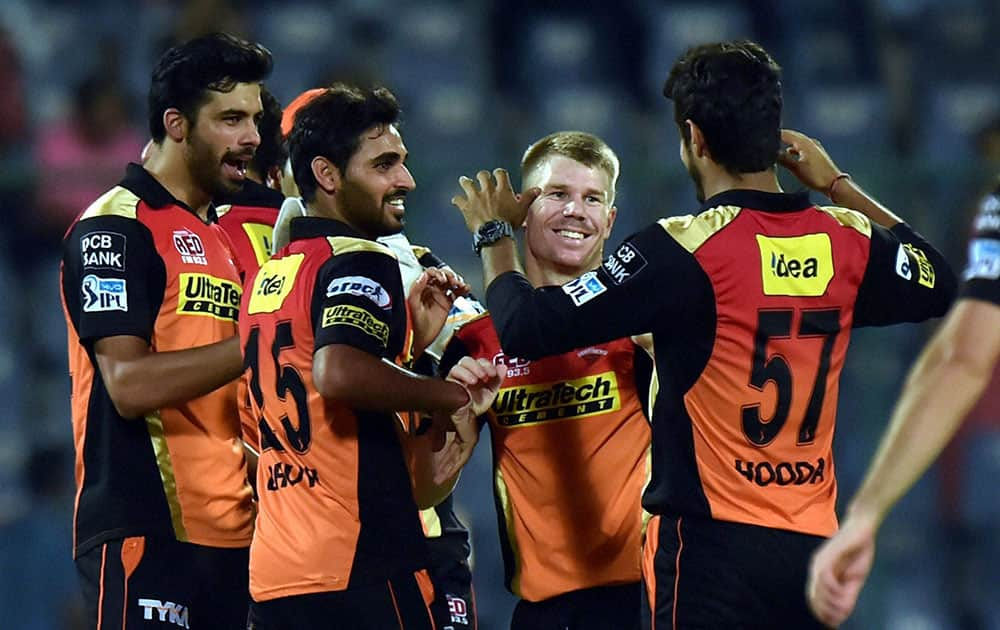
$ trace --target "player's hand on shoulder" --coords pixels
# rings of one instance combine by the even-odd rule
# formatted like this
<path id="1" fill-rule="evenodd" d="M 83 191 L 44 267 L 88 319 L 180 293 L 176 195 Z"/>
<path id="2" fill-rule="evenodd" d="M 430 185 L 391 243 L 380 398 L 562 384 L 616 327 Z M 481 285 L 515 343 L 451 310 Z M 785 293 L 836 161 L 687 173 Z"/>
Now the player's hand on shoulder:
<path id="1" fill-rule="evenodd" d="M 437 337 L 446 321 L 455 299 L 468 294 L 471 289 L 461 276 L 449 269 L 426 268 L 413 284 L 407 299 L 411 315 L 414 334 L 414 347 L 417 354 L 422 353 Z"/>

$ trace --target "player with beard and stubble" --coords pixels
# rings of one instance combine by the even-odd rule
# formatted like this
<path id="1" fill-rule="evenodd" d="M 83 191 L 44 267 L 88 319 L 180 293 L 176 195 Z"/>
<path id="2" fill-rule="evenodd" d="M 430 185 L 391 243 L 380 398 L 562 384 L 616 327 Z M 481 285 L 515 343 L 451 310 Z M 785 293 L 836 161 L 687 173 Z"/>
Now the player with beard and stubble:
<path id="1" fill-rule="evenodd" d="M 486 299 L 505 353 L 531 360 L 582 346 L 651 330 L 659 388 L 652 409 L 652 477 L 642 503 L 652 514 L 643 547 L 643 628 L 813 628 L 821 625 L 808 609 L 804 589 L 810 553 L 836 531 L 836 487 L 832 449 L 839 381 L 851 328 L 921 320 L 944 314 L 955 292 L 956 278 L 939 252 L 898 218 L 866 194 L 829 159 L 820 159 L 815 140 L 781 128 L 782 95 L 779 66 L 761 46 L 748 41 L 705 44 L 686 51 L 672 67 L 663 92 L 674 104 L 681 159 L 694 178 L 701 206 L 696 214 L 662 219 L 625 240 L 600 266 L 558 287 L 535 288 L 520 274 L 514 242 L 494 228 L 497 221 L 519 224 L 537 191 L 517 197 L 504 171 L 460 180 L 465 194 L 454 200 L 483 246 Z M 775 173 L 778 161 L 806 185 L 846 207 L 813 205 L 807 192 L 783 193 Z"/>
<path id="2" fill-rule="evenodd" d="M 261 113 L 260 84 L 272 68 L 271 54 L 263 47 L 228 35 L 214 34 L 192 40 L 164 52 L 153 72 L 149 96 L 149 127 L 155 147 L 144 165 L 130 164 L 121 183 L 86 208 L 65 236 L 62 266 L 62 295 L 65 308 L 72 389 L 77 492 L 74 526 L 74 553 L 92 628 L 159 627 L 163 620 L 192 628 L 235 628 L 244 626 L 248 607 L 248 552 L 253 526 L 253 504 L 241 442 L 235 379 L 243 371 L 236 324 L 241 291 L 240 278 L 216 219 L 212 199 L 241 190 L 250 161 L 260 141 L 256 125 Z"/>
<path id="3" fill-rule="evenodd" d="M 290 220 L 290 242 L 262 266 L 243 298 L 239 325 L 254 411 L 260 419 L 258 483 L 260 511 L 250 557 L 251 627 L 256 630 L 327 628 L 432 628 L 429 606 L 434 595 L 427 572 L 427 553 L 417 512 L 447 497 L 476 440 L 475 417 L 491 404 L 501 380 L 493 364 L 466 359 L 443 380 L 406 371 L 437 336 L 457 296 L 469 289 L 452 271 L 425 269 L 405 297 L 396 255 L 375 239 L 402 231 L 406 196 L 416 185 L 405 164 L 407 152 L 398 129 L 399 107 L 393 94 L 384 88 L 368 90 L 340 84 L 325 89 L 298 111 L 288 142 L 294 176 L 305 205 L 305 216 Z M 409 410 L 437 414 L 428 429 Z"/>

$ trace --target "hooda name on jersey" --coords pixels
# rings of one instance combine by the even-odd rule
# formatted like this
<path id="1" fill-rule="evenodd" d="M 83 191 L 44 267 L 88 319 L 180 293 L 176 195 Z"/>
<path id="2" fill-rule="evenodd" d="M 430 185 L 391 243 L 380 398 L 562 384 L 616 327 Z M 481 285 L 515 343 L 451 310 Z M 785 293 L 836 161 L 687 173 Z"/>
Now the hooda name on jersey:
<path id="1" fill-rule="evenodd" d="M 227 321 L 237 321 L 241 292 L 240 286 L 236 283 L 206 274 L 196 273 L 180 273 L 180 280 L 181 287 L 176 311 L 178 314 L 208 316 Z"/>
<path id="2" fill-rule="evenodd" d="M 756 238 L 760 252 L 762 281 L 764 295 L 811 297 L 823 296 L 834 275 L 832 248 L 829 235 L 821 233 L 793 237 L 770 237 L 758 234 Z"/>
<path id="3" fill-rule="evenodd" d="M 617 379 L 613 370 L 573 380 L 506 388 L 500 390 L 492 406 L 497 422 L 502 426 L 523 426 L 545 421 L 581 418 L 618 410 L 621 405 Z"/>
<path id="4" fill-rule="evenodd" d="M 735 459 L 735 470 L 749 482 L 762 487 L 773 485 L 781 486 L 813 484 L 822 482 L 825 477 L 826 463 L 824 458 L 819 458 L 815 464 L 807 461 L 785 462 L 773 463 L 765 461 L 757 462 Z"/>

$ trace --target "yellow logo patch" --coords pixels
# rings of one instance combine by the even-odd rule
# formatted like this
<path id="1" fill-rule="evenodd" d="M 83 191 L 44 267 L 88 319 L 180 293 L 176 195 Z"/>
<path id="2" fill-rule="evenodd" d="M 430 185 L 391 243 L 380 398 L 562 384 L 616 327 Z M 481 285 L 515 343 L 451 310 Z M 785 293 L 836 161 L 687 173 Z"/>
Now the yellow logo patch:
<path id="1" fill-rule="evenodd" d="M 384 347 L 388 342 L 389 326 L 376 318 L 365 309 L 351 305 L 343 304 L 324 308 L 322 315 L 321 327 L 325 328 L 337 325 L 343 325 L 352 326 L 377 339 Z"/>
<path id="2" fill-rule="evenodd" d="M 606 413 L 620 409 L 621 404 L 616 375 L 612 370 L 598 374 L 568 381 L 506 388 L 501 389 L 491 408 L 499 424 L 506 427 L 523 426 L 545 421 L 581 418 Z"/>
<path id="3" fill-rule="evenodd" d="M 920 285 L 930 288 L 934 288 L 936 279 L 935 269 L 927 257 L 924 251 L 906 242 L 903 246 L 910 255 L 915 259 L 919 273 L 918 281 Z"/>
<path id="4" fill-rule="evenodd" d="M 237 321 L 241 296 L 241 287 L 236 283 L 206 274 L 196 273 L 180 273 L 180 289 L 176 311 L 178 314 L 206 316 L 228 321 Z"/>
<path id="5" fill-rule="evenodd" d="M 269 260 L 261 267 L 254 279 L 248 309 L 249 314 L 264 313 L 271 313 L 279 310 L 292 290 L 297 274 L 305 256 L 300 253 L 281 258 Z"/>
<path id="6" fill-rule="evenodd" d="M 780 296 L 813 297 L 824 295 L 834 275 L 831 240 L 825 232 L 794 237 L 770 237 L 756 234 L 761 260 L 762 286 L 765 295 Z"/>
<path id="7" fill-rule="evenodd" d="M 258 265 L 262 265 L 270 258 L 270 254 L 273 231 L 273 226 L 265 224 L 253 223 L 242 223 L 242 228 L 246 233 L 255 255 Z"/>

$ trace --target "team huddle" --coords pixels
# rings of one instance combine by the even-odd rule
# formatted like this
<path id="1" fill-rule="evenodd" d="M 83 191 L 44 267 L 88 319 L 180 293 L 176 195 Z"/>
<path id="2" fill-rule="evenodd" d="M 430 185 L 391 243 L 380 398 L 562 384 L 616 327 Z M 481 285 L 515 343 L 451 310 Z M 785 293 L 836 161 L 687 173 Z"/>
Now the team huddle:
<path id="1" fill-rule="evenodd" d="M 841 172 L 817 141 L 781 126 L 781 70 L 764 49 L 748 41 L 694 47 L 676 60 L 664 88 L 681 135 L 680 155 L 702 204 L 692 215 L 664 218 L 605 250 L 616 217 L 615 194 L 620 165 L 613 148 L 589 132 L 557 131 L 535 141 L 521 159 L 519 193 L 503 168 L 459 179 L 457 205 L 484 269 L 484 300 L 428 248 L 410 243 L 404 232 L 407 194 L 414 189 L 398 101 L 390 90 L 342 84 L 308 90 L 283 109 L 264 87 L 273 59 L 261 45 L 216 33 L 167 50 L 153 71 L 149 97 L 150 145 L 118 185 L 84 209 L 65 237 L 61 279 L 69 340 L 77 485 L 73 551 L 92 627 L 472 629 L 477 626 L 468 532 L 453 510 L 452 491 L 487 427 L 506 587 L 519 599 L 510 624 L 515 629 L 807 628 L 838 624 L 850 611 L 839 604 L 835 615 L 808 583 L 810 557 L 838 529 L 833 438 L 840 377 L 852 328 L 921 321 L 945 314 L 957 292 L 956 277 L 936 248 Z M 996 250 L 982 244 L 967 276 L 979 298 L 998 303 Z M 783 193 L 777 181 L 778 164 L 834 205 L 814 205 L 807 192 Z"/>

